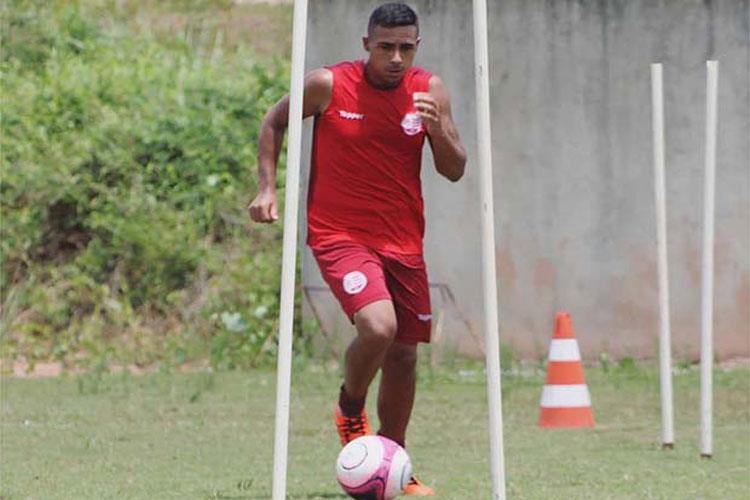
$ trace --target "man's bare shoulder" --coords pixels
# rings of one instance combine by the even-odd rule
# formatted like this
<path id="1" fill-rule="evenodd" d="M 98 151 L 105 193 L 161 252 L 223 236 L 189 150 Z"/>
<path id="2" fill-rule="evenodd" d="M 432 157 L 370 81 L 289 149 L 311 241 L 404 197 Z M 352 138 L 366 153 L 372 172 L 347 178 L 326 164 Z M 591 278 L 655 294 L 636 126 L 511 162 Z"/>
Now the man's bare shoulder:
<path id="1" fill-rule="evenodd" d="M 307 88 L 327 89 L 331 89 L 333 85 L 333 72 L 327 68 L 319 68 L 309 71 L 305 78 L 305 83 Z"/>
<path id="2" fill-rule="evenodd" d="M 331 99 L 333 90 L 333 72 L 326 68 L 320 68 L 308 72 L 305 78 L 305 117 L 320 113 L 327 107 Z"/>
<path id="3" fill-rule="evenodd" d="M 430 93 L 438 102 L 445 103 L 449 103 L 450 101 L 448 91 L 442 79 L 437 75 L 433 74 L 430 78 L 429 83 L 429 89 Z"/>

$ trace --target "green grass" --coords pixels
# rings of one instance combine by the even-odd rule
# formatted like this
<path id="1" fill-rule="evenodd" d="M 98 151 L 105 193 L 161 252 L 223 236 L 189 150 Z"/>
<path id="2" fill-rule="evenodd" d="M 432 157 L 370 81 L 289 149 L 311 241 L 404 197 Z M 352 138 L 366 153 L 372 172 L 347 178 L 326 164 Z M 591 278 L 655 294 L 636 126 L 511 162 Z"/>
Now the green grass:
<path id="1" fill-rule="evenodd" d="M 54 379 L 2 379 L 2 476 L 0 496 L 3 500 L 102 499 L 268 499 L 271 491 L 275 376 L 271 370 L 214 374 L 92 375 Z M 699 386 L 696 369 L 675 377 L 676 449 L 668 453 L 660 450 L 658 379 L 653 368 L 587 369 L 597 428 L 581 430 L 542 430 L 536 427 L 542 373 L 504 378 L 505 449 L 509 499 L 639 499 L 746 499 L 750 490 L 750 430 L 748 402 L 750 373 L 746 367 L 715 373 L 715 400 L 714 460 L 698 458 L 698 420 Z M 438 490 L 438 498 L 459 500 L 490 498 L 489 458 L 484 377 L 479 365 L 422 370 L 416 406 L 409 437 L 409 450 L 419 476 Z M 292 499 L 343 498 L 332 471 L 338 447 L 330 415 L 339 382 L 339 373 L 310 364 L 298 367 L 293 383 L 288 492 Z"/>

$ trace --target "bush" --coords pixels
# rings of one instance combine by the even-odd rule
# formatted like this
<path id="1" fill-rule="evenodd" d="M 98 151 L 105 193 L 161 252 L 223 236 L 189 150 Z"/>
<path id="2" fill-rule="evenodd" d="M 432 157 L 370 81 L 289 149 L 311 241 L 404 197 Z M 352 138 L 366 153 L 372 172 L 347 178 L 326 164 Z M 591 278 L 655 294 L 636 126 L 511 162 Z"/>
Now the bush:
<path id="1" fill-rule="evenodd" d="M 203 57 L 177 38 L 167 42 L 128 36 L 127 31 L 101 28 L 87 10 L 75 3 L 58 6 L 35 2 L 20 2 L 6 13 L 1 66 L 3 81 L 0 255 L 3 296 L 2 341 L 10 355 L 36 359 L 52 357 L 68 361 L 99 356 L 144 363 L 160 359 L 165 352 L 179 361 L 211 352 L 215 362 L 233 366 L 247 364 L 264 343 L 278 313 L 279 227 L 254 228 L 248 237 L 245 205 L 255 189 L 255 148 L 260 122 L 266 109 L 284 93 L 288 78 L 287 64 L 278 61 L 260 62 L 244 51 Z"/>

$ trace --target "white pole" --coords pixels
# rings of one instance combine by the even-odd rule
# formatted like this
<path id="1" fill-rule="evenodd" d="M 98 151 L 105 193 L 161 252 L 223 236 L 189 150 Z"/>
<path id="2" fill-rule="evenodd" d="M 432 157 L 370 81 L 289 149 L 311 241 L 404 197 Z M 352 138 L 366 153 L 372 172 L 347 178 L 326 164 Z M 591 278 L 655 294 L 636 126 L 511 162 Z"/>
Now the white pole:
<path id="1" fill-rule="evenodd" d="M 657 235 L 658 273 L 660 325 L 659 348 L 659 366 L 661 393 L 662 436 L 662 449 L 672 449 L 674 444 L 673 417 L 673 402 L 671 364 L 671 337 L 669 303 L 668 263 L 667 254 L 667 234 L 665 180 L 665 155 L 662 64 L 651 64 L 652 96 L 653 149 L 653 156 L 655 176 L 655 188 Z"/>
<path id="2" fill-rule="evenodd" d="M 478 151 L 481 195 L 482 259 L 485 320 L 487 381 L 488 399 L 489 406 L 490 462 L 493 487 L 493 500 L 506 500 L 504 464 L 499 333 L 495 256 L 495 243 L 491 143 L 488 53 L 487 12 L 486 0 L 473 0 L 475 69 Z"/>
<path id="3" fill-rule="evenodd" d="M 707 458 L 712 457 L 712 384 L 713 350 L 712 339 L 713 331 L 713 307 L 714 225 L 716 150 L 717 132 L 718 65 L 718 61 L 707 61 L 706 131 L 704 198 L 704 227 L 702 273 L 701 355 L 701 456 Z"/>
<path id="4" fill-rule="evenodd" d="M 280 310 L 278 361 L 277 366 L 277 389 L 272 500 L 285 500 L 286 494 L 287 468 L 292 349 L 292 336 L 297 243 L 299 188 L 301 145 L 303 90 L 307 15 L 307 0 L 295 0 L 293 14 L 293 36 L 288 139 L 282 264 Z"/>

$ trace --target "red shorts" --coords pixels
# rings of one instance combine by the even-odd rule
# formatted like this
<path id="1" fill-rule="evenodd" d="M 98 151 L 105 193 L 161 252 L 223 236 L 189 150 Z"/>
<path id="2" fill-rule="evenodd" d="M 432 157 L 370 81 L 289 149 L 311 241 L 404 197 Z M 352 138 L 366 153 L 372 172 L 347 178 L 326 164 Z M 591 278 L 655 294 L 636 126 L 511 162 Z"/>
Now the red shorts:
<path id="1" fill-rule="evenodd" d="M 402 343 L 413 344 L 430 341 L 431 331 L 431 314 L 429 288 L 425 263 L 422 255 L 401 255 L 388 252 L 376 251 L 355 242 L 342 242 L 326 247 L 312 249 L 322 274 L 334 294 L 352 323 L 355 313 L 364 306 L 379 300 L 391 300 L 394 306 L 398 326 L 395 340 Z"/>

